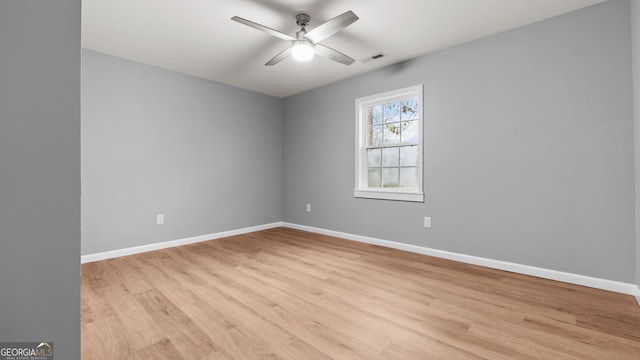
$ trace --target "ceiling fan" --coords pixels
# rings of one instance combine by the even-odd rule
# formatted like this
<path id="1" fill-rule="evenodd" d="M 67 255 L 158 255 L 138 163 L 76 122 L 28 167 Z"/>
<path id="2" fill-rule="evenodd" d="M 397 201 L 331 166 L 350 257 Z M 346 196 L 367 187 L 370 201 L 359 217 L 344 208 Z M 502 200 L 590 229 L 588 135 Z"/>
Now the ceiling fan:
<path id="1" fill-rule="evenodd" d="M 359 19 L 352 11 L 348 11 L 331 19 L 311 30 L 308 33 L 305 28 L 310 21 L 310 16 L 305 13 L 300 13 L 296 15 L 296 24 L 301 27 L 294 37 L 279 31 L 251 21 L 235 16 L 230 19 L 259 30 L 281 39 L 291 41 L 291 46 L 287 48 L 279 53 L 264 65 L 271 66 L 276 64 L 290 55 L 296 60 L 301 61 L 308 61 L 312 59 L 315 54 L 346 65 L 351 64 L 356 60 L 338 51 L 318 43 L 342 30 Z"/>

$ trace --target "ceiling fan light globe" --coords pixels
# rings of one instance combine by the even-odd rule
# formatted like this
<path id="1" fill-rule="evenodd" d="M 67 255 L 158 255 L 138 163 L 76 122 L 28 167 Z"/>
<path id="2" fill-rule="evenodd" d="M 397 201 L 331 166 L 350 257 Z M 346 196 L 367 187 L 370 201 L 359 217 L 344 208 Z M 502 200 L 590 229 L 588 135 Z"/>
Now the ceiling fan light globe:
<path id="1" fill-rule="evenodd" d="M 314 56 L 314 48 L 309 42 L 305 41 L 296 41 L 292 48 L 292 57 L 297 61 L 310 61 Z"/>

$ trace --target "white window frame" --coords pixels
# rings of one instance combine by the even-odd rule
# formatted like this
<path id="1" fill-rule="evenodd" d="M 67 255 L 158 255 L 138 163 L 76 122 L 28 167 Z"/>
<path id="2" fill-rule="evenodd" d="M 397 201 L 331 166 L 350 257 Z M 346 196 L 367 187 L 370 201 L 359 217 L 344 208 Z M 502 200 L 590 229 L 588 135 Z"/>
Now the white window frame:
<path id="1" fill-rule="evenodd" d="M 355 103 L 356 123 L 356 135 L 355 158 L 356 167 L 355 172 L 355 182 L 354 197 L 360 198 L 378 199 L 417 202 L 424 202 L 423 183 L 423 88 L 422 84 L 405 88 L 356 99 Z M 371 188 L 367 186 L 368 181 L 367 162 L 367 133 L 368 125 L 366 109 L 371 106 L 402 100 L 411 97 L 418 97 L 418 139 L 417 144 L 418 148 L 417 181 L 417 188 L 405 189 L 407 188 Z M 389 145 L 396 146 L 403 144 Z"/>

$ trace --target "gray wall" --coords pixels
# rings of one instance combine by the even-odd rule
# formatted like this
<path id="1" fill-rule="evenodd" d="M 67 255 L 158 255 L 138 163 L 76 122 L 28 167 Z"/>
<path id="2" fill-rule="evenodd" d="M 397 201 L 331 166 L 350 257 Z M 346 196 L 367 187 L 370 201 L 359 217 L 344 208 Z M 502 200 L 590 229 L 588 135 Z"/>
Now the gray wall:
<path id="1" fill-rule="evenodd" d="M 53 341 L 56 359 L 80 359 L 80 72 L 80 0 L 25 1 L 0 1 L 0 244 L 0 341 Z"/>
<path id="2" fill-rule="evenodd" d="M 282 220 L 282 100 L 90 51 L 82 50 L 82 255 L 177 239 L 275 222 Z M 165 214 L 165 225 L 156 225 L 156 216 L 159 212 Z"/>
<path id="3" fill-rule="evenodd" d="M 632 40 L 633 73 L 634 93 L 633 97 L 634 111 L 634 123 L 635 145 L 635 174 L 636 206 L 635 210 L 636 232 L 636 284 L 640 287 L 640 1 L 631 1 L 631 12 Z"/>
<path id="4" fill-rule="evenodd" d="M 634 160 L 629 5 L 628 1 L 612 1 L 476 41 L 285 99 L 284 122 L 284 221 L 456 252 L 625 282 L 633 282 L 635 269 L 634 208 Z M 417 84 L 424 84 L 425 102 L 424 204 L 354 198 L 354 102 L 355 98 Z M 432 229 L 422 228 L 422 217 L 432 216 Z M 312 204 L 312 213 L 305 213 L 305 203 Z"/>

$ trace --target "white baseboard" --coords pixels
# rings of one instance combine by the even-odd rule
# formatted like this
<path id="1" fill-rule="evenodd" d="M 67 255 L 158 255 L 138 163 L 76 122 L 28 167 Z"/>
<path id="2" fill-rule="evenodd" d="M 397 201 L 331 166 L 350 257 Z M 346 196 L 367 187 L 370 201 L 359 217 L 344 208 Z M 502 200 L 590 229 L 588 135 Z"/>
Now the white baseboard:
<path id="1" fill-rule="evenodd" d="M 635 296 L 640 305 L 640 289 L 634 284 L 627 283 L 570 273 L 525 265 L 503 261 L 456 253 L 386 240 L 340 232 L 336 231 L 289 223 L 284 222 L 282 226 L 356 241 L 371 244 L 417 253 L 466 263 L 548 279 L 605 290 L 631 295 Z"/>
<path id="2" fill-rule="evenodd" d="M 284 226 L 282 222 L 273 223 L 233 230 L 192 237 L 170 241 L 139 246 L 103 252 L 81 256 L 81 264 L 97 261 L 124 256 L 156 250 L 168 248 L 195 243 L 217 239 L 237 235 Z"/>
<path id="3" fill-rule="evenodd" d="M 91 254 L 81 256 L 81 264 L 151 251 L 206 241 L 268 229 L 279 227 L 287 227 L 346 239 L 371 244 L 457 261 L 502 270 L 585 286 L 626 294 L 634 296 L 640 306 L 640 288 L 633 284 L 547 269 L 503 261 L 456 253 L 403 243 L 330 230 L 284 222 L 275 222 L 273 223 L 192 237 L 170 241 L 139 246 Z"/>

